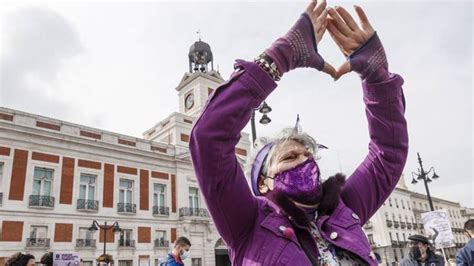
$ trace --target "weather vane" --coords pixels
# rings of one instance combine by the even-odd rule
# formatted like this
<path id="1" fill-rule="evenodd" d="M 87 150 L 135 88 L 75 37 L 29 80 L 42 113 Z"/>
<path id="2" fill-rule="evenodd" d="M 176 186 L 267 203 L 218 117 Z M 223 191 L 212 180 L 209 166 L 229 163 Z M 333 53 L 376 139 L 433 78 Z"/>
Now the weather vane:
<path id="1" fill-rule="evenodd" d="M 199 41 L 201 41 L 201 32 L 199 28 L 196 32 L 196 33 L 198 36 Z"/>

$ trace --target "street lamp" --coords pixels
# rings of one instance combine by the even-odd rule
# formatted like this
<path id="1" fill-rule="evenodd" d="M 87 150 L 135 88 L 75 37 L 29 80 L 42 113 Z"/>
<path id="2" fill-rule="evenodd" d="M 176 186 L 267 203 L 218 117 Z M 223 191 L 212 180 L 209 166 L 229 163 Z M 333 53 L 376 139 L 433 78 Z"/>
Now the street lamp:
<path id="1" fill-rule="evenodd" d="M 418 180 L 423 180 L 425 187 L 431 211 L 434 211 L 434 209 L 431 197 L 428 186 L 428 183 L 433 182 L 431 181 L 440 177 L 436 174 L 434 167 L 430 167 L 429 171 L 425 171 L 423 168 L 422 161 L 419 153 L 417 153 L 418 157 L 418 161 L 420 166 L 417 173 L 412 172 L 412 178 L 413 178 L 411 183 L 414 184 L 418 183 L 417 179 Z M 428 176 L 428 174 L 432 171 L 433 171 L 433 176 L 432 174 L 431 180 Z"/>
<path id="2" fill-rule="evenodd" d="M 256 135 L 255 116 L 255 111 L 257 110 L 261 113 L 263 114 L 259 122 L 260 123 L 264 125 L 269 124 L 271 121 L 271 119 L 266 115 L 272 111 L 272 108 L 264 101 L 260 106 L 252 110 L 251 122 L 252 136 L 252 144 L 255 145 Z"/>
<path id="3" fill-rule="evenodd" d="M 107 237 L 106 239 L 107 230 L 111 229 L 112 227 L 112 231 L 115 233 L 121 231 L 121 227 L 120 229 L 118 222 L 115 222 L 111 225 L 107 225 L 107 224 L 106 220 L 103 225 L 101 225 L 95 220 L 94 219 L 91 225 L 88 230 L 94 232 L 100 229 L 104 230 L 104 239 L 103 237 L 104 243 L 104 249 L 103 253 L 105 256 L 106 252 L 106 247 Z"/>

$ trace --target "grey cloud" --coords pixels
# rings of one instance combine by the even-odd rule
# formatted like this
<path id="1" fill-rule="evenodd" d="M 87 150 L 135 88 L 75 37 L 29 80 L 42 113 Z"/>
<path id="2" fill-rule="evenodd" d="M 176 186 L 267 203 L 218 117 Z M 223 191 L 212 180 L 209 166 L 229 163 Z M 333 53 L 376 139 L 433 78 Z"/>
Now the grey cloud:
<path id="1" fill-rule="evenodd" d="M 30 7 L 18 10 L 5 18 L 1 32 L 3 39 L 2 47 L 4 48 L 3 55 L 0 62 L 0 82 L 1 86 L 0 101 L 1 105 L 32 112 L 40 112 L 44 115 L 53 115 L 57 117 L 67 117 L 67 114 L 72 112 L 70 105 L 51 95 L 58 93 L 59 88 L 55 85 L 59 71 L 64 64 L 74 56 L 81 53 L 82 48 L 78 33 L 67 20 L 53 11 L 47 9 Z"/>

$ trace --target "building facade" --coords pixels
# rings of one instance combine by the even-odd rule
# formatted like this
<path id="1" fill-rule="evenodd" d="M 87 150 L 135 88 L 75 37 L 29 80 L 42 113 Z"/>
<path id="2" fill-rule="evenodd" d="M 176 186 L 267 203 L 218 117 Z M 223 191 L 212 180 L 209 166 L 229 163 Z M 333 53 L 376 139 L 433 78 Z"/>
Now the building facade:
<path id="1" fill-rule="evenodd" d="M 208 68 L 212 54 L 207 44 L 199 41 L 190 48 L 190 72 L 186 73 L 177 88 L 180 110 L 170 115 L 145 132 L 142 139 L 5 108 L 0 109 L 0 263 L 15 252 L 24 251 L 32 253 L 38 260 L 47 251 L 79 252 L 86 265 L 95 265 L 96 258 L 105 252 L 113 256 L 115 265 L 154 265 L 169 252 L 175 239 L 180 236 L 187 236 L 192 243 L 188 265 L 225 265 L 228 261 L 225 245 L 218 235 L 208 214 L 195 177 L 188 150 L 189 134 L 194 120 L 205 104 L 209 95 L 223 80 L 217 71 Z M 235 151 L 239 160 L 243 164 L 250 147 L 249 136 L 244 133 Z M 94 219 L 101 225 L 107 222 L 109 229 L 89 230 Z M 112 226 L 116 221 L 121 230 L 115 230 Z"/>
<path id="2" fill-rule="evenodd" d="M 199 41 L 191 46 L 189 53 L 189 71 L 184 74 L 176 89 L 179 102 L 179 110 L 160 121 L 144 132 L 142 138 L 138 138 L 10 109 L 0 107 L 0 264 L 14 252 L 25 251 L 33 254 L 39 259 L 47 251 L 79 252 L 86 265 L 95 265 L 96 258 L 105 252 L 113 256 L 115 265 L 157 265 L 160 258 L 164 258 L 178 236 L 187 236 L 193 243 L 187 265 L 230 265 L 225 244 L 217 233 L 200 192 L 191 163 L 188 146 L 192 124 L 202 110 L 211 94 L 224 80 L 212 66 L 212 52 L 208 44 Z M 414 234 L 425 234 L 420 217 L 421 213 L 429 211 L 427 196 L 407 190 L 403 177 L 397 187 L 384 204 L 363 227 L 375 253 L 380 256 L 383 264 L 395 264 L 408 253 L 408 237 Z M 473 208 L 461 208 L 460 204 L 433 197 L 435 209 L 447 209 L 457 248 L 465 243 L 462 228 L 465 221 L 474 216 Z M 249 134 L 243 133 L 235 151 L 239 162 L 243 165 L 250 150 Z M 103 225 L 107 222 L 108 230 L 90 230 L 94 220 Z M 445 250 L 448 257 L 455 254 L 456 246 Z M 113 230 L 116 221 L 121 230 Z"/>
<path id="3" fill-rule="evenodd" d="M 380 208 L 363 227 L 372 246 L 374 251 L 381 257 L 382 263 L 388 265 L 397 263 L 408 253 L 408 237 L 415 234 L 421 234 L 427 236 L 432 232 L 425 232 L 421 219 L 421 213 L 430 211 L 428 199 L 425 195 L 408 190 L 405 184 L 403 175 L 396 188 Z M 444 209 L 448 212 L 455 243 L 454 247 L 444 249 L 445 253 L 447 257 L 455 256 L 457 249 L 461 247 L 465 244 L 466 240 L 463 234 L 463 224 L 467 219 L 461 215 L 462 208 L 459 203 L 449 201 L 433 197 L 432 198 L 435 210 Z"/>

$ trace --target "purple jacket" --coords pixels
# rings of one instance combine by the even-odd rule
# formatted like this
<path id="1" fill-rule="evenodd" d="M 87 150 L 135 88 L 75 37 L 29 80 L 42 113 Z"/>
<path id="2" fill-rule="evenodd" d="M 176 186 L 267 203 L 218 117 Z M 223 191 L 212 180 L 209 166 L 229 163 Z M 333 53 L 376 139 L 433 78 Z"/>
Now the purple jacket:
<path id="1" fill-rule="evenodd" d="M 190 150 L 196 175 L 208 208 L 219 233 L 229 248 L 232 265 L 311 265 L 296 237 L 286 238 L 278 228 L 282 225 L 289 228 L 293 225 L 288 218 L 280 213 L 275 205 L 263 197 L 257 197 L 253 195 L 235 155 L 235 147 L 239 140 L 241 131 L 249 121 L 252 109 L 258 107 L 261 103 L 276 87 L 276 83 L 255 63 L 237 60 L 236 65 L 240 70 L 234 72 L 229 80 L 218 88 L 209 100 L 201 115 L 196 122 L 191 134 Z M 402 172 L 406 160 L 408 148 L 408 138 L 406 122 L 404 116 L 404 99 L 402 89 L 403 79 L 398 75 L 390 75 L 389 79 L 376 84 L 363 84 L 363 88 L 370 135 L 369 152 L 366 158 L 345 183 L 338 206 L 331 214 L 318 217 L 316 223 L 323 237 L 336 246 L 354 253 L 369 264 L 376 265 L 376 259 L 371 255 L 371 248 L 361 226 L 372 216 L 393 190 Z M 305 244 L 316 256 L 317 250 L 315 242 L 311 237 Z"/>

